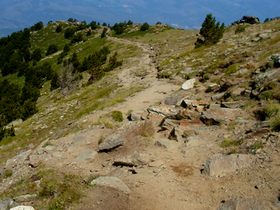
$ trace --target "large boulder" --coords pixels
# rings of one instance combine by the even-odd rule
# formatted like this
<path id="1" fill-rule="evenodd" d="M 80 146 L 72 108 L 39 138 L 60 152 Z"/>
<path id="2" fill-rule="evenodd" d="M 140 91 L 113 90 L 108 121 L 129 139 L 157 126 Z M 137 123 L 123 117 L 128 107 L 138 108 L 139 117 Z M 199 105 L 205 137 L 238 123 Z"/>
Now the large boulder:
<path id="1" fill-rule="evenodd" d="M 256 88 L 260 88 L 264 83 L 267 83 L 274 80 L 278 78 L 280 74 L 280 71 L 277 69 L 273 70 L 271 70 L 264 73 L 258 75 L 255 80 L 253 85 L 255 89 Z"/>
<path id="2" fill-rule="evenodd" d="M 238 114 L 242 110 L 238 109 L 234 109 L 220 108 L 211 108 L 206 111 L 203 111 L 201 115 L 201 120 L 204 124 L 209 126 L 210 125 L 228 124 L 230 121 L 235 120 Z"/>
<path id="3" fill-rule="evenodd" d="M 269 210 L 273 209 L 272 204 L 268 201 L 261 200 L 252 198 L 243 199 L 239 199 L 235 198 L 227 201 L 218 208 L 217 210 Z"/>
<path id="4" fill-rule="evenodd" d="M 31 153 L 31 150 L 29 150 L 24 152 L 23 152 L 16 156 L 8 160 L 7 159 L 6 165 L 6 169 L 11 170 L 15 170 L 20 167 L 24 164 L 25 164 L 26 161 L 28 161 L 28 158 Z"/>
<path id="5" fill-rule="evenodd" d="M 98 145 L 99 152 L 100 151 L 108 151 L 120 146 L 121 146 L 125 143 L 125 139 L 121 133 L 116 132 L 114 133 L 109 136 Z"/>
<path id="6" fill-rule="evenodd" d="M 202 173 L 206 175 L 220 177 L 227 175 L 227 174 L 235 172 L 235 171 L 243 168 L 250 167 L 253 163 L 253 161 L 250 155 L 242 154 L 231 154 L 233 155 L 222 156 L 212 160 L 208 160 L 204 165 L 204 169 Z"/>

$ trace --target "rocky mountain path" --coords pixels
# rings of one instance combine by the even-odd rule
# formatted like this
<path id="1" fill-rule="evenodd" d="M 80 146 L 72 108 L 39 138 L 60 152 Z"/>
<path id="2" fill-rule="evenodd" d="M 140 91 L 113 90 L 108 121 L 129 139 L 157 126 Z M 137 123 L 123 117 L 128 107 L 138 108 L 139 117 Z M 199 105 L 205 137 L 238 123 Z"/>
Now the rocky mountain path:
<path id="1" fill-rule="evenodd" d="M 8 161 L 6 167 L 15 171 L 12 177 L 0 185 L 0 192 L 19 180 L 22 176 L 26 176 L 41 164 L 60 171 L 78 175 L 86 180 L 91 177 L 98 188 L 86 190 L 86 195 L 74 209 L 132 209 L 163 210 L 178 209 L 215 210 L 228 200 L 233 198 L 242 199 L 250 197 L 263 199 L 271 203 L 276 202 L 279 191 L 279 151 L 280 139 L 278 135 L 268 135 L 265 127 L 261 127 L 255 120 L 250 120 L 250 115 L 239 107 L 223 107 L 213 102 L 196 100 L 199 86 L 183 91 L 177 91 L 180 86 L 157 79 L 156 75 L 157 71 L 153 63 L 153 52 L 149 45 L 127 40 L 108 37 L 109 40 L 129 45 L 135 45 L 144 51 L 140 56 L 130 59 L 134 61 L 139 60 L 139 65 L 123 69 L 115 75 L 122 88 L 128 88 L 135 84 L 143 85 L 145 89 L 128 97 L 125 102 L 91 113 L 72 124 L 78 125 L 84 122 L 96 122 L 104 115 L 114 110 L 118 110 L 126 113 L 131 110 L 135 118 L 131 122 L 127 119 L 120 123 L 116 123 L 115 129 L 107 128 L 105 124 L 91 126 L 81 131 L 57 138 L 48 139 L 41 143 L 36 149 L 30 150 Z M 242 139 L 246 142 L 237 154 L 230 148 L 223 148 L 221 145 L 224 140 L 238 141 Z M 150 73 L 146 76 L 140 77 L 133 74 L 141 68 Z M 259 209 L 277 209 L 277 206 L 266 205 L 260 201 Z M 265 147 L 258 150 L 249 149 L 258 142 L 262 142 Z M 230 129 L 232 122 L 236 127 Z M 100 180 L 94 178 L 102 176 Z"/>

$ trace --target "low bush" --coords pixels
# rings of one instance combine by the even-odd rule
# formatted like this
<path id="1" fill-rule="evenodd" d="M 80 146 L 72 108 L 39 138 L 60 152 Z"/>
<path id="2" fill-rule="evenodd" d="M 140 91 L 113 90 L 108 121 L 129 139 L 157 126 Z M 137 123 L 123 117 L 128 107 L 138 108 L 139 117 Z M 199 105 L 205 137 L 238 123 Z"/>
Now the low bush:
<path id="1" fill-rule="evenodd" d="M 237 34 L 245 31 L 245 26 L 241 25 L 238 25 L 235 31 L 235 34 Z"/>
<path id="2" fill-rule="evenodd" d="M 255 117 L 256 119 L 260 120 L 264 121 L 262 120 L 267 120 L 275 116 L 279 113 L 280 107 L 280 105 L 278 104 L 268 104 L 262 108 L 259 109 L 254 111 Z"/>
<path id="3" fill-rule="evenodd" d="M 140 127 L 139 134 L 144 137 L 150 137 L 154 135 L 155 131 L 152 125 L 152 122 L 150 121 L 145 121 Z"/>
<path id="4" fill-rule="evenodd" d="M 223 148 L 229 147 L 232 146 L 236 146 L 240 145 L 245 141 L 243 139 L 239 140 L 235 141 L 237 140 L 233 140 L 225 139 L 220 146 Z"/>
<path id="5" fill-rule="evenodd" d="M 140 30 L 143 31 L 147 31 L 149 28 L 150 27 L 148 23 L 145 22 L 141 27 Z"/>
<path id="6" fill-rule="evenodd" d="M 270 123 L 270 127 L 271 127 L 273 131 L 280 131 L 280 116 L 277 116 L 271 120 Z"/>
<path id="7" fill-rule="evenodd" d="M 114 121 L 118 122 L 122 122 L 124 120 L 123 117 L 122 112 L 118 111 L 115 111 L 111 112 L 111 115 Z"/>
<path id="8" fill-rule="evenodd" d="M 262 148 L 263 148 L 263 146 L 261 142 L 256 142 L 253 146 L 252 144 L 252 149 L 255 150 Z"/>

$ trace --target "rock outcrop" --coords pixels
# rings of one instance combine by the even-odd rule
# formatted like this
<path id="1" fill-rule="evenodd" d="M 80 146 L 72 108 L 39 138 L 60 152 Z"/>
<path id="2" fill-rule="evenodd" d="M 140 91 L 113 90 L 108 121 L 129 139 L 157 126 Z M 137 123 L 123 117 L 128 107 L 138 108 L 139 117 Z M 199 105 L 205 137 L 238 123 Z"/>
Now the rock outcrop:
<path id="1" fill-rule="evenodd" d="M 244 16 L 241 20 L 236 21 L 233 23 L 232 24 L 232 25 L 246 23 L 252 24 L 256 24 L 260 22 L 259 19 L 259 18 L 252 16 L 246 16 L 248 15 Z"/>

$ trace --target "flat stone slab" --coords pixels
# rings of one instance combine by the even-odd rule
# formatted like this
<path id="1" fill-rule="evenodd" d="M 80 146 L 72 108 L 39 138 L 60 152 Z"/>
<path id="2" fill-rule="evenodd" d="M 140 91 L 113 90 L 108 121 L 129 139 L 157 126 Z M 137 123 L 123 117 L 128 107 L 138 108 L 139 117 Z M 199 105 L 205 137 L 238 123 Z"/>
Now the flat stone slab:
<path id="1" fill-rule="evenodd" d="M 250 198 L 244 199 L 240 199 L 234 198 L 227 201 L 218 208 L 217 210 L 270 210 L 275 208 L 272 208 L 272 204 L 268 201 L 261 200 L 257 199 Z"/>
<path id="2" fill-rule="evenodd" d="M 169 142 L 162 140 L 157 140 L 154 145 L 157 146 L 162 147 L 166 149 L 168 149 L 172 148 L 172 145 L 170 143 L 170 139 Z"/>
<path id="3" fill-rule="evenodd" d="M 242 154 L 231 154 L 233 155 L 222 156 L 217 158 L 213 160 L 209 160 L 204 164 L 204 168 L 203 173 L 204 174 L 211 176 L 221 177 L 234 172 L 238 169 L 249 167 L 253 164 L 253 161 L 250 155 Z"/>
<path id="4" fill-rule="evenodd" d="M 244 106 L 245 106 L 246 102 L 244 101 L 235 101 L 231 102 L 223 102 L 221 103 L 221 107 L 230 108 L 240 108 Z"/>
<path id="5" fill-rule="evenodd" d="M 91 160 L 94 159 L 94 158 L 97 153 L 96 151 L 89 149 L 90 150 L 85 150 L 83 151 L 77 156 L 76 161 L 79 162 L 83 162 L 87 160 Z"/>
<path id="6" fill-rule="evenodd" d="M 153 162 L 151 162 L 149 163 L 149 167 L 159 167 L 165 163 L 163 160 L 157 160 Z"/>
<path id="7" fill-rule="evenodd" d="M 93 180 L 91 184 L 96 184 L 97 186 L 110 187 L 121 191 L 125 193 L 126 194 L 130 194 L 130 190 L 126 184 L 122 182 L 119 178 L 107 176 L 101 176 L 94 180 Z"/>
<path id="8" fill-rule="evenodd" d="M 228 124 L 228 122 L 236 119 L 238 114 L 240 115 L 240 114 L 242 110 L 240 109 L 236 109 L 218 108 L 212 108 L 214 109 L 209 109 L 205 112 L 202 112 L 201 119 L 202 122 L 207 125 L 215 125 L 224 124 Z"/>
<path id="9" fill-rule="evenodd" d="M 132 157 L 122 157 L 120 158 L 116 158 L 114 161 L 114 165 L 130 166 L 137 166 L 139 165 L 139 161 Z"/>
<path id="10" fill-rule="evenodd" d="M 163 117 L 173 116 L 177 114 L 177 108 L 176 110 L 175 106 L 171 105 L 162 105 L 155 107 L 151 107 L 147 109 L 148 113 L 151 114 L 157 115 Z"/>
<path id="11" fill-rule="evenodd" d="M 123 128 L 119 128 L 116 132 L 112 134 L 102 141 L 98 146 L 99 151 L 108 151 L 120 146 L 122 146 L 125 142 L 125 138 L 123 136 Z"/>
<path id="12" fill-rule="evenodd" d="M 16 197 L 13 198 L 14 201 L 18 203 L 25 202 L 29 202 L 34 201 L 37 197 L 37 195 L 35 194 L 31 194 L 33 195 L 24 195 Z"/>

